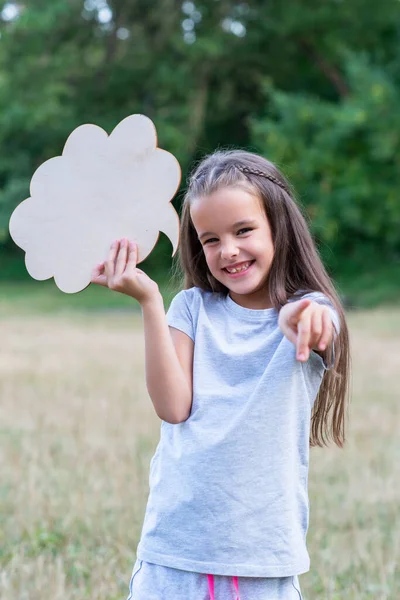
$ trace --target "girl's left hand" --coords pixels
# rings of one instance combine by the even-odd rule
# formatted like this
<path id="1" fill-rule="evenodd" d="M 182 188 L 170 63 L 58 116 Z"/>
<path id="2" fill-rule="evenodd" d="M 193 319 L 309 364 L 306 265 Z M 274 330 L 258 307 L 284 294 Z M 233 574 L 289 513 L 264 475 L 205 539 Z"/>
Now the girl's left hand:
<path id="1" fill-rule="evenodd" d="M 283 333 L 296 347 L 296 359 L 304 363 L 309 359 L 310 351 L 315 350 L 321 352 L 325 350 L 333 339 L 333 325 L 330 312 L 327 306 L 321 305 L 307 298 L 305 299 L 288 303 L 280 310 L 278 323 L 280 328 Z"/>

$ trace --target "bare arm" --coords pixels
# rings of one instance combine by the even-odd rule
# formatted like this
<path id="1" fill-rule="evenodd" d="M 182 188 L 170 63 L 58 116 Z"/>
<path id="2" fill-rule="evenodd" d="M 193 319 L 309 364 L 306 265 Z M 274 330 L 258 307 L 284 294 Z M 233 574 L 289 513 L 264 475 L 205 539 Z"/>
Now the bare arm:
<path id="1" fill-rule="evenodd" d="M 146 382 L 148 391 L 158 416 L 169 423 L 178 423 L 187 419 L 190 413 L 192 401 L 192 368 L 194 343 L 187 335 L 175 329 L 169 329 L 166 318 L 161 294 L 141 306 L 142 310 L 144 326 L 145 346 Z"/>
<path id="2" fill-rule="evenodd" d="M 98 265 L 92 275 L 92 282 L 133 297 L 140 303 L 144 322 L 146 381 L 148 391 L 158 416 L 165 421 L 175 424 L 186 420 L 190 413 L 192 401 L 192 371 L 194 342 L 180 331 L 168 327 L 162 299 L 157 283 L 152 280 L 141 270 L 137 268 L 137 249 L 136 245 L 124 239 L 112 244 L 107 261 Z"/>

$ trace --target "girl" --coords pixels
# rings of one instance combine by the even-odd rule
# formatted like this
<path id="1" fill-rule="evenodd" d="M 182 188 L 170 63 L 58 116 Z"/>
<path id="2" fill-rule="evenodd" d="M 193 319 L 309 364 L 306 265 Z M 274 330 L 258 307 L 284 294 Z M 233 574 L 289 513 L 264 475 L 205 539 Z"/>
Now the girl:
<path id="1" fill-rule="evenodd" d="M 342 307 L 314 246 L 306 223 L 294 201 L 289 184 L 273 164 L 261 157 L 244 151 L 215 152 L 201 163 L 191 177 L 182 207 L 180 257 L 186 288 L 176 295 L 165 318 L 163 303 L 157 284 L 136 267 L 137 248 L 124 239 L 113 244 L 107 261 L 96 267 L 92 281 L 136 298 L 141 305 L 144 323 L 147 388 L 161 422 L 161 438 L 150 466 L 150 494 L 131 582 L 129 600 L 300 600 L 299 575 L 310 569 L 306 538 L 309 517 L 307 489 L 309 445 L 323 445 L 331 437 L 339 447 L 343 445 L 348 376 L 348 334 Z"/>

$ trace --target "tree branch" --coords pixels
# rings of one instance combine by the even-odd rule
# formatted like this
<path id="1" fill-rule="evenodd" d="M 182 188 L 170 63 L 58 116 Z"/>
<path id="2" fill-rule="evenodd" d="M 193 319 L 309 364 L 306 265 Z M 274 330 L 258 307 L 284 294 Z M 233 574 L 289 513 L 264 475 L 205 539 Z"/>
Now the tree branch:
<path id="1" fill-rule="evenodd" d="M 199 82 L 195 89 L 193 99 L 190 105 L 191 110 L 189 128 L 190 136 L 188 136 L 187 149 L 188 156 L 191 156 L 195 150 L 199 139 L 203 131 L 209 88 L 209 69 L 204 67 L 199 77 Z"/>
<path id="2" fill-rule="evenodd" d="M 299 42 L 303 53 L 311 59 L 318 68 L 332 84 L 340 96 L 344 97 L 349 95 L 349 89 L 346 81 L 338 69 L 327 61 L 315 48 L 310 41 L 301 38 Z"/>

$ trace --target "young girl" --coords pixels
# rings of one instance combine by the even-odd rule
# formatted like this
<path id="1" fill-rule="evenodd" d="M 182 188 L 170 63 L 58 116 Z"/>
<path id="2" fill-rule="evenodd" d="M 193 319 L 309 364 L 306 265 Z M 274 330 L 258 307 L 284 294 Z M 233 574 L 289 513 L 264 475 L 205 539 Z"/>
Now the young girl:
<path id="1" fill-rule="evenodd" d="M 289 184 L 273 164 L 261 157 L 244 151 L 217 152 L 204 160 L 192 174 L 184 201 L 181 222 L 180 258 L 185 278 L 185 289 L 175 296 L 166 317 L 158 285 L 136 266 L 137 246 L 124 239 L 113 243 L 108 260 L 95 268 L 93 281 L 136 298 L 141 305 L 144 323 L 147 388 L 161 422 L 161 438 L 150 466 L 150 494 L 130 587 L 129 600 L 300 600 L 299 575 L 310 569 L 306 541 L 309 516 L 307 486 L 310 445 L 322 445 L 331 437 L 339 447 L 343 445 L 348 375 L 348 335 L 342 307 L 316 251 L 304 219 L 294 201 Z"/>

